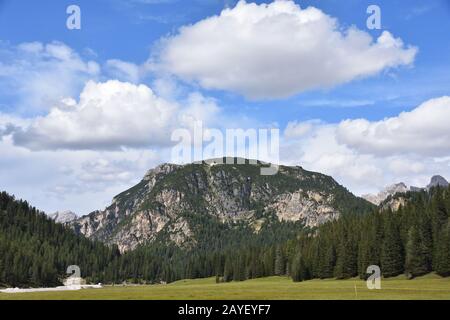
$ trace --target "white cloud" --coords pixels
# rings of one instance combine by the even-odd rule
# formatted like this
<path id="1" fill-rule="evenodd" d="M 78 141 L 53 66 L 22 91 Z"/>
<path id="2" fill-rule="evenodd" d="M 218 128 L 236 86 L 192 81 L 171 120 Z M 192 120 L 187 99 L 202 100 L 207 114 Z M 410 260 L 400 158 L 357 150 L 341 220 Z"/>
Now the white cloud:
<path id="1" fill-rule="evenodd" d="M 100 67 L 96 62 L 84 59 L 64 43 L 56 42 L 45 44 L 38 42 L 31 42 L 13 46 L 2 44 L 0 48 L 0 91 L 3 96 L 12 96 L 16 101 L 16 108 L 23 112 L 37 112 L 45 110 L 64 97 L 76 95 L 88 79 L 97 79 L 100 74 Z"/>
<path id="2" fill-rule="evenodd" d="M 282 144 L 280 157 L 282 161 L 292 165 L 302 165 L 305 169 L 316 171 L 330 175 L 351 190 L 357 192 L 369 186 L 383 185 L 384 181 L 383 172 L 379 167 L 373 157 L 365 155 L 361 155 L 347 147 L 338 143 L 336 139 L 336 124 L 315 123 L 307 122 L 306 124 L 309 128 L 307 134 L 303 134 L 299 136 L 290 135 L 285 133 Z M 296 128 L 302 125 L 300 123 L 295 123 Z M 366 178 L 370 175 L 370 181 Z M 293 123 L 287 127 L 293 126 Z"/>
<path id="3" fill-rule="evenodd" d="M 401 39 L 395 38 L 386 30 L 376 41 L 369 34 L 354 27 L 344 30 L 339 26 L 338 21 L 313 7 L 302 9 L 292 1 L 276 1 L 270 4 L 257 4 L 241 1 L 233 8 L 223 10 L 220 15 L 207 18 L 192 25 L 182 27 L 177 34 L 162 41 L 159 59 L 156 63 L 160 68 L 174 74 L 187 81 L 198 82 L 203 88 L 226 90 L 239 93 L 251 98 L 272 98 L 287 97 L 307 90 L 334 86 L 360 78 L 376 74 L 383 70 L 413 63 L 417 48 L 406 48 Z"/>
<path id="4" fill-rule="evenodd" d="M 126 81 L 134 83 L 138 83 L 140 79 L 141 75 L 140 66 L 132 63 L 116 59 L 111 59 L 106 62 L 106 67 L 110 74 L 120 80 Z"/>
<path id="5" fill-rule="evenodd" d="M 290 164 L 302 165 L 307 169 L 322 172 L 330 175 L 353 192 L 360 194 L 376 192 L 388 185 L 399 182 L 404 182 L 409 185 L 424 186 L 428 183 L 431 176 L 439 174 L 450 180 L 450 129 L 446 124 L 450 118 L 449 97 L 444 97 L 430 100 L 410 112 L 405 112 L 396 117 L 376 122 L 371 122 L 365 119 L 343 121 L 335 124 L 328 124 L 321 122 L 292 122 L 287 125 L 284 133 L 281 151 L 281 159 Z"/>
<path id="6" fill-rule="evenodd" d="M 177 110 L 177 106 L 155 96 L 151 89 L 144 85 L 135 85 L 112 80 L 104 83 L 88 82 L 80 95 L 79 103 L 73 100 L 67 100 L 59 106 L 52 109 L 48 115 L 36 118 L 30 126 L 22 130 L 14 131 L 13 138 L 15 144 L 34 150 L 49 149 L 113 149 L 124 147 L 137 147 L 167 144 L 170 137 L 170 129 Z"/>
<path id="7" fill-rule="evenodd" d="M 184 100 L 173 102 L 156 96 L 152 90 L 145 85 L 136 85 L 115 80 L 111 80 L 103 83 L 88 82 L 80 95 L 79 101 L 69 98 L 64 99 L 46 115 L 30 120 L 25 124 L 18 125 L 15 121 L 8 122 L 3 119 L 3 135 L 11 135 L 15 144 L 31 150 L 59 150 L 63 149 L 80 150 L 115 150 L 124 148 L 163 147 L 171 145 L 171 134 L 174 129 L 182 127 L 190 127 L 192 123 L 198 120 L 206 124 L 214 122 L 220 111 L 215 100 L 204 97 L 199 93 L 192 93 Z"/>
<path id="8" fill-rule="evenodd" d="M 298 138 L 303 136 L 310 132 L 314 127 L 315 124 L 319 124 L 320 123 L 319 119 L 314 121 L 310 121 L 302 122 L 295 121 L 289 122 L 287 126 L 284 131 L 284 136 L 289 139 L 292 138 Z"/>
<path id="9" fill-rule="evenodd" d="M 349 120 L 344 121 L 340 124 L 337 132 L 338 140 L 342 143 L 363 153 L 382 155 L 401 154 L 408 153 L 425 156 L 446 156 L 450 155 L 450 128 L 449 124 L 450 114 L 450 97 L 446 96 L 430 100 L 425 102 L 415 109 L 408 112 L 404 112 L 397 116 L 379 121 L 372 122 L 365 119 Z"/>
<path id="10" fill-rule="evenodd" d="M 219 125 L 219 117 L 220 109 L 217 104 L 216 100 L 212 98 L 205 97 L 198 92 L 193 92 L 187 97 L 186 102 L 186 107 L 180 115 L 180 122 L 183 126 L 187 127 L 191 127 L 196 121 L 201 121 L 208 124 L 213 125 Z"/>
<path id="11" fill-rule="evenodd" d="M 21 198 L 26 199 L 41 209 L 50 212 L 69 209 L 83 215 L 106 206 L 113 196 L 132 186 L 140 180 L 148 169 L 170 159 L 171 130 L 186 126 L 192 121 L 201 120 L 206 124 L 215 122 L 221 111 L 214 99 L 208 98 L 197 92 L 191 93 L 178 89 L 174 82 L 171 89 L 159 82 L 159 88 L 168 96 L 162 96 L 147 86 L 113 80 L 99 83 L 106 76 L 115 75 L 118 79 L 139 82 L 141 73 L 146 71 L 145 67 L 118 60 L 110 60 L 103 65 L 102 71 L 96 62 L 86 60 L 64 44 L 55 42 L 48 44 L 34 42 L 21 44 L 15 47 L 0 43 L 0 92 L 3 98 L 2 104 L 6 102 L 15 112 L 10 114 L 0 113 L 0 167 L 9 169 L 0 171 L 1 188 Z"/>
<path id="12" fill-rule="evenodd" d="M 40 209 L 50 213 L 63 210 L 71 210 L 79 214 L 86 214 L 94 210 L 100 209 L 109 204 L 113 196 L 129 188 L 142 179 L 146 171 L 164 161 L 164 152 L 148 150 L 127 150 L 127 152 L 99 151 L 76 151 L 64 150 L 56 152 L 48 151 L 32 151 L 14 146 L 9 136 L 0 141 L 0 166 L 8 169 L 0 170 L 1 189 L 28 201 Z"/>

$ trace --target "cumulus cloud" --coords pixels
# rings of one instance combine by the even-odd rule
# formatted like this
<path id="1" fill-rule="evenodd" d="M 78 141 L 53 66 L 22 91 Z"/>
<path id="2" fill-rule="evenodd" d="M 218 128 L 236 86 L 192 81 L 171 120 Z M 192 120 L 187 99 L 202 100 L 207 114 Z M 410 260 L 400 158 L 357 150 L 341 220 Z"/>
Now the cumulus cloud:
<path id="1" fill-rule="evenodd" d="M 10 96 L 16 100 L 16 107 L 20 110 L 29 112 L 33 110 L 39 112 L 47 109 L 57 101 L 66 96 L 71 96 L 79 92 L 87 80 L 99 78 L 100 72 L 100 66 L 94 61 L 83 59 L 79 54 L 63 43 L 53 42 L 46 44 L 39 42 L 32 42 L 12 46 L 0 42 L 0 91 L 4 97 Z"/>
<path id="2" fill-rule="evenodd" d="M 339 144 L 336 139 L 336 124 L 314 123 L 306 122 L 307 132 L 302 131 L 300 135 L 295 135 L 289 134 L 289 130 L 285 130 L 282 143 L 280 157 L 284 163 L 295 165 L 300 165 L 307 169 L 324 173 L 332 176 L 347 187 L 357 192 L 368 185 L 383 185 L 384 178 L 382 171 L 373 157 L 365 155 L 361 155 L 344 145 Z M 293 127 L 298 128 L 304 127 L 301 122 L 288 124 L 287 128 Z M 366 179 L 369 175 L 371 177 L 370 182 Z"/>
<path id="3" fill-rule="evenodd" d="M 13 144 L 11 137 L 7 137 L 0 141 L 0 166 L 8 170 L 0 170 L 1 188 L 20 198 L 26 199 L 42 210 L 50 213 L 63 210 L 72 210 L 79 214 L 86 214 L 94 210 L 100 209 L 109 204 L 113 196 L 127 189 L 139 181 L 148 169 L 153 167 L 164 161 L 164 152 L 148 150 L 127 150 L 127 152 L 115 151 L 80 151 L 62 150 L 57 152 L 47 151 L 30 151 L 24 148 L 19 148 Z"/>
<path id="4" fill-rule="evenodd" d="M 287 138 L 296 138 L 301 137 L 309 133 L 313 129 L 315 124 L 319 124 L 321 122 L 318 120 L 313 120 L 315 121 L 311 121 L 301 122 L 295 121 L 289 122 L 287 126 L 284 131 L 284 136 Z"/>
<path id="5" fill-rule="evenodd" d="M 414 60 L 417 50 L 413 47 L 406 47 L 401 39 L 393 37 L 391 33 L 384 31 L 380 37 L 373 39 L 368 33 L 352 27 L 345 30 L 340 26 L 337 20 L 314 7 L 303 9 L 292 1 L 276 1 L 270 4 L 258 4 L 241 1 L 234 8 L 224 9 L 220 15 L 207 18 L 192 25 L 182 27 L 177 34 L 162 41 L 160 53 L 156 63 L 159 68 L 174 74 L 184 80 L 197 82 L 204 88 L 232 91 L 254 99 L 287 97 L 308 90 L 335 86 L 359 78 L 370 76 L 389 68 L 411 64 Z"/>
<path id="6" fill-rule="evenodd" d="M 50 149 L 113 149 L 125 146 L 134 147 L 147 146 L 152 144 L 161 145 L 167 142 L 168 129 L 176 112 L 176 106 L 154 95 L 151 89 L 144 85 L 137 86 L 132 84 L 112 80 L 104 83 L 89 82 L 81 93 L 79 101 L 68 99 L 64 100 L 61 105 L 52 109 L 48 115 L 36 118 L 30 126 L 13 134 L 14 143 L 33 150 Z"/>
<path id="7" fill-rule="evenodd" d="M 358 194 L 371 193 L 377 191 L 392 183 L 404 182 L 410 185 L 423 186 L 427 184 L 432 175 L 440 174 L 450 179 L 450 142 L 449 127 L 445 124 L 450 117 L 450 100 L 448 96 L 427 101 L 410 112 L 404 112 L 395 117 L 379 121 L 371 122 L 365 119 L 353 120 L 346 120 L 339 123 L 307 122 L 290 122 L 284 132 L 281 150 L 281 159 L 290 164 L 299 164 L 308 169 L 325 173 L 332 176 L 352 191 Z"/>
<path id="8" fill-rule="evenodd" d="M 146 85 L 136 85 L 115 80 L 111 80 L 103 83 L 88 82 L 80 95 L 79 101 L 69 98 L 64 99 L 46 115 L 30 120 L 29 125 L 23 124 L 9 130 L 15 145 L 25 147 L 31 150 L 56 150 L 60 149 L 83 150 L 115 150 L 123 148 L 162 147 L 171 145 L 171 134 L 174 129 L 182 127 L 187 127 L 193 122 L 198 120 L 207 123 L 213 120 L 215 115 L 220 111 L 214 100 L 204 97 L 199 93 L 192 93 L 183 101 L 179 103 L 170 101 L 159 97 Z M 7 122 L 4 125 L 6 131 Z"/>
<path id="9" fill-rule="evenodd" d="M 138 83 L 140 79 L 141 75 L 141 67 L 133 63 L 120 60 L 116 59 L 111 59 L 106 62 L 106 67 L 109 73 L 113 76 L 120 80 L 126 81 L 134 83 Z"/>
<path id="10" fill-rule="evenodd" d="M 445 96 L 439 98 L 428 100 L 413 110 L 408 112 L 404 112 L 395 117 L 388 118 L 380 121 L 369 121 L 365 119 L 347 120 L 342 122 L 339 126 L 337 132 L 338 141 L 363 153 L 382 155 L 410 153 L 425 156 L 448 156 L 450 153 L 450 127 L 448 121 L 450 118 L 450 97 Z"/>

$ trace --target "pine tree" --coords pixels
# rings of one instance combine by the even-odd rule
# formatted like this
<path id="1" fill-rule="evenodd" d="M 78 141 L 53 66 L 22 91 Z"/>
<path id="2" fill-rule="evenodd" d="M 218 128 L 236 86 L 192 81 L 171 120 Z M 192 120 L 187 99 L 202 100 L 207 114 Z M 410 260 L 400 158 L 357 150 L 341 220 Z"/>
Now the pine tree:
<path id="1" fill-rule="evenodd" d="M 336 263 L 335 274 L 336 278 L 341 279 L 345 279 L 353 277 L 357 275 L 357 252 L 355 247 L 351 240 L 347 239 L 343 236 L 339 245 L 337 252 L 337 259 Z"/>
<path id="2" fill-rule="evenodd" d="M 385 231 L 382 249 L 381 262 L 381 267 L 382 273 L 384 277 L 391 277 L 396 276 L 403 273 L 404 262 L 402 244 L 399 231 L 397 227 L 392 213 L 388 212 L 386 215 L 385 226 Z"/>
<path id="3" fill-rule="evenodd" d="M 322 250 L 323 254 L 321 254 L 320 259 L 320 271 L 319 276 L 321 279 L 332 278 L 334 274 L 334 268 L 336 261 L 336 255 L 334 246 L 329 242 L 326 247 Z"/>
<path id="4" fill-rule="evenodd" d="M 366 274 L 367 267 L 371 265 L 370 261 L 371 259 L 370 255 L 371 255 L 369 242 L 368 237 L 367 235 L 362 238 L 359 246 L 358 257 L 358 270 L 359 276 L 362 280 L 367 278 L 367 272 Z"/>
<path id="5" fill-rule="evenodd" d="M 450 276 L 450 220 L 447 224 L 446 228 L 443 229 L 438 237 L 438 241 L 436 245 L 436 265 L 435 269 L 438 274 L 445 277 Z"/>
<path id="6" fill-rule="evenodd" d="M 284 275 L 285 275 L 286 271 L 285 259 L 281 246 L 277 246 L 276 250 L 275 259 L 275 274 L 279 276 Z"/>
<path id="7" fill-rule="evenodd" d="M 224 280 L 225 282 L 229 282 L 233 280 L 233 270 L 232 263 L 229 258 L 225 261 L 224 270 Z"/>
<path id="8" fill-rule="evenodd" d="M 306 267 L 301 254 L 299 253 L 294 256 L 294 259 L 291 268 L 291 276 L 294 282 L 299 282 L 303 281 L 307 279 L 307 272 Z"/>
<path id="9" fill-rule="evenodd" d="M 406 251 L 405 272 L 409 278 L 413 278 L 427 273 L 428 269 L 427 264 L 427 259 L 425 255 L 423 255 L 423 244 L 421 241 L 419 233 L 416 227 L 411 227 L 408 233 L 408 239 L 406 247 Z"/>

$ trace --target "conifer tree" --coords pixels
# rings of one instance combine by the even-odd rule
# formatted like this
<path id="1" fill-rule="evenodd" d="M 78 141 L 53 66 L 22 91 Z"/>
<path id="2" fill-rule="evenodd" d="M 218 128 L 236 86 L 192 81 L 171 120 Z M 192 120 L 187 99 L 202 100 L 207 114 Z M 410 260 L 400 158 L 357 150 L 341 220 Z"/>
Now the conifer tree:
<path id="1" fill-rule="evenodd" d="M 285 275 L 286 271 L 285 259 L 281 246 L 277 246 L 276 250 L 275 259 L 275 274 L 279 276 L 284 275 Z"/>
<path id="2" fill-rule="evenodd" d="M 381 267 L 382 273 L 384 277 L 391 277 L 396 276 L 403 273 L 403 269 L 404 263 L 402 243 L 400 238 L 400 234 L 392 213 L 388 212 L 386 216 L 385 223 L 385 231 L 382 249 L 381 260 Z"/>
<path id="3" fill-rule="evenodd" d="M 408 233 L 408 238 L 406 246 L 405 269 L 405 273 L 409 278 L 413 278 L 427 273 L 428 269 L 427 264 L 427 257 L 423 253 L 423 244 L 421 241 L 419 233 L 416 227 L 412 226 Z"/>
<path id="4" fill-rule="evenodd" d="M 436 245 L 436 260 L 435 269 L 438 274 L 445 277 L 450 276 L 450 220 L 446 227 L 441 231 L 439 236 L 437 237 L 438 241 Z"/>
<path id="5" fill-rule="evenodd" d="M 307 272 L 306 267 L 301 254 L 299 253 L 294 256 L 294 259 L 291 268 L 291 275 L 294 282 L 299 282 L 303 281 L 307 279 Z"/>

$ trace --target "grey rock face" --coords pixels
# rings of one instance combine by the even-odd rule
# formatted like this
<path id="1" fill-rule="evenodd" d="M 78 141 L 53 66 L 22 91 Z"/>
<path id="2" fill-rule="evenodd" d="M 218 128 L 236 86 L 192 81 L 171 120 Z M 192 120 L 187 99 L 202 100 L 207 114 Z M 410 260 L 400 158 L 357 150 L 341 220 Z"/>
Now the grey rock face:
<path id="1" fill-rule="evenodd" d="M 308 191 L 304 192 L 300 190 L 292 193 L 286 193 L 276 197 L 272 203 L 267 206 L 275 212 L 280 220 L 285 221 L 304 221 L 305 225 L 310 227 L 314 227 L 331 220 L 339 218 L 340 213 L 336 209 L 332 207 L 333 199 L 333 195 L 322 194 L 318 192 Z"/>
<path id="2" fill-rule="evenodd" d="M 181 165 L 165 164 L 148 171 L 140 183 L 128 190 L 114 197 L 111 205 L 104 210 L 95 212 L 71 222 L 71 226 L 80 233 L 90 238 L 99 240 L 109 244 L 117 244 L 121 252 L 135 249 L 138 245 L 152 242 L 162 233 L 169 236 L 167 240 L 185 248 L 196 244 L 196 237 L 185 214 L 202 214 L 215 216 L 223 223 L 243 221 L 258 232 L 261 224 L 255 216 L 256 209 L 273 212 L 280 221 L 301 221 L 307 226 L 313 227 L 339 217 L 340 211 L 336 203 L 335 195 L 338 191 L 341 197 L 366 204 L 364 200 L 355 197 L 330 177 L 320 174 L 306 171 L 299 167 L 280 167 L 277 176 L 261 176 L 259 165 L 202 164 Z"/>
<path id="3" fill-rule="evenodd" d="M 448 181 L 443 177 L 439 175 L 437 175 L 432 177 L 430 182 L 427 187 L 427 189 L 431 189 L 430 188 L 439 186 L 440 187 L 448 187 L 449 185 Z"/>
<path id="4" fill-rule="evenodd" d="M 425 187 L 418 187 L 412 186 L 408 188 L 404 183 L 395 184 L 386 188 L 386 189 L 375 195 L 364 195 L 363 198 L 377 205 L 381 205 L 381 209 L 390 209 L 393 211 L 397 211 L 400 206 L 406 206 L 407 198 L 403 196 L 393 197 L 389 199 L 388 198 L 397 194 L 397 193 L 416 192 L 429 191 L 433 187 L 448 187 L 449 184 L 445 178 L 441 176 L 437 175 L 432 177 L 429 184 Z"/>
<path id="5" fill-rule="evenodd" d="M 404 193 L 408 191 L 408 187 L 402 182 L 387 187 L 383 190 L 377 194 L 373 195 L 374 194 L 363 195 L 362 197 L 368 201 L 376 205 L 379 205 L 390 196 L 394 195 L 397 193 Z"/>
<path id="6" fill-rule="evenodd" d="M 66 211 L 60 212 L 59 211 L 48 215 L 51 219 L 58 223 L 65 224 L 73 221 L 77 219 L 78 217 L 76 214 L 70 211 Z"/>

